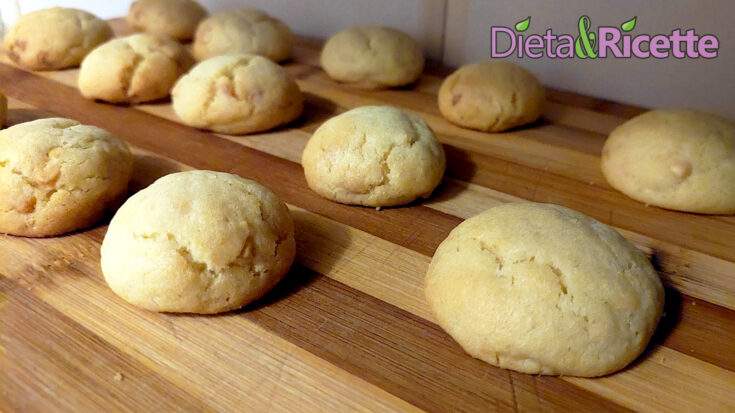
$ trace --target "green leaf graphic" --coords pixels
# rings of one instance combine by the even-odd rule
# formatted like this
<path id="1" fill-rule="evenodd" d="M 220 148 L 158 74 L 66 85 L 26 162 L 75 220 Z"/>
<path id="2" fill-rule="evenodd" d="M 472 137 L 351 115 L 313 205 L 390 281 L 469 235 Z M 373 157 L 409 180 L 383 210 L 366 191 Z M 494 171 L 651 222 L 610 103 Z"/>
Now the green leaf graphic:
<path id="1" fill-rule="evenodd" d="M 515 30 L 519 32 L 523 32 L 527 30 L 529 28 L 530 24 L 531 17 L 530 16 L 525 19 L 515 24 Z"/>
<path id="2" fill-rule="evenodd" d="M 629 32 L 633 30 L 636 26 L 637 20 L 637 16 L 634 17 L 628 21 L 624 22 L 621 26 L 622 31 L 627 32 Z"/>

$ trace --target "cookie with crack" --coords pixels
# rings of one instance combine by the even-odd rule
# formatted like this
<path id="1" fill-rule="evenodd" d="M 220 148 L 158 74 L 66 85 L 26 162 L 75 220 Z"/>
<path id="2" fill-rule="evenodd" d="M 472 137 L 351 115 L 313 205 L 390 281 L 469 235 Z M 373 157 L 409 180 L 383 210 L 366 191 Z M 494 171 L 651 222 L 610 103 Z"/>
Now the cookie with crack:
<path id="1" fill-rule="evenodd" d="M 93 126 L 83 125 L 76 121 L 62 118 L 47 118 L 19 124 L 0 131 L 0 232 L 15 235 L 38 237 L 58 235 L 90 226 L 100 219 L 106 211 L 118 205 L 120 200 L 126 193 L 127 185 L 132 173 L 133 159 L 127 145 L 104 130 Z"/>
<path id="2" fill-rule="evenodd" d="M 649 341 L 662 314 L 664 292 L 660 279 L 645 256 L 613 229 L 578 212 L 556 205 L 523 202 L 506 204 L 492 208 L 459 224 L 440 245 L 433 256 L 425 279 L 425 294 L 437 321 L 470 355 L 496 366 L 531 374 L 566 375 L 588 377 L 605 375 L 620 370 L 641 354 Z"/>
<path id="3" fill-rule="evenodd" d="M 274 193 L 256 182 L 225 173 L 206 171 L 187 171 L 164 176 L 145 189 L 132 196 L 118 211 L 111 221 L 101 247 L 101 266 L 106 282 L 115 293 L 132 304 L 151 311 L 211 314 L 237 309 L 262 296 L 276 284 L 288 270 L 295 256 L 294 225 L 288 208 Z"/>
<path id="4" fill-rule="evenodd" d="M 291 76 L 282 67 L 263 57 L 255 55 L 225 55 L 215 57 L 199 63 L 177 82 L 172 91 L 172 100 L 174 110 L 183 123 L 198 128 L 229 134 L 244 134 L 268 130 L 296 119 L 302 112 L 304 98 L 298 86 Z"/>
<path id="5" fill-rule="evenodd" d="M 87 55 L 81 64 L 78 80 L 78 86 L 82 95 L 89 99 L 97 99 L 115 103 L 136 103 L 160 99 L 168 96 L 171 89 L 180 76 L 187 71 L 194 62 L 185 47 L 175 41 L 168 38 L 146 34 L 136 34 L 112 40 L 100 46 Z"/>
<path id="6" fill-rule="evenodd" d="M 36 11 L 22 15 L 6 34 L 4 38 L 4 47 L 11 60 L 20 66 L 33 70 L 57 70 L 77 66 L 92 49 L 113 37 L 112 29 L 106 22 L 87 12 L 71 8 L 56 7 Z"/>
<path id="7" fill-rule="evenodd" d="M 322 50 L 320 60 L 322 68 L 332 79 L 357 87 L 367 89 L 377 89 L 395 87 L 410 84 L 416 81 L 423 71 L 425 61 L 421 47 L 415 40 L 405 33 L 391 28 L 375 26 L 349 28 L 334 35 L 326 43 Z"/>
<path id="8" fill-rule="evenodd" d="M 155 35 L 166 36 L 178 40 L 187 40 L 192 39 L 198 24 L 207 16 L 207 12 L 198 2 L 191 0 L 136 0 L 131 5 L 126 20 L 132 28 Z"/>
<path id="9" fill-rule="evenodd" d="M 735 122 L 716 115 L 691 110 L 669 109 L 651 111 L 638 116 L 617 127 L 610 135 L 603 148 L 601 165 L 603 174 L 611 186 L 632 198 L 645 203 L 669 209 L 708 214 L 735 214 L 735 132 Z"/>
<path id="10" fill-rule="evenodd" d="M 259 10 L 251 8 L 244 8 L 236 10 L 229 10 L 214 14 L 202 21 L 197 28 L 192 47 L 192 52 L 195 58 L 200 61 L 216 56 L 227 54 L 257 54 L 268 58 L 276 62 L 282 61 L 290 57 L 292 51 L 294 40 L 292 32 L 284 23 Z"/>
<path id="11" fill-rule="evenodd" d="M 318 128 L 308 142 L 302 154 L 302 164 L 309 187 L 323 197 L 342 203 L 377 207 L 406 204 L 420 197 L 429 197 L 442 178 L 445 168 L 445 155 L 442 147 L 425 121 L 416 115 L 388 106 L 364 106 L 346 112 L 330 119 Z"/>
<path id="12" fill-rule="evenodd" d="M 506 62 L 486 62 L 463 66 L 445 79 L 440 88 L 438 95 L 438 105 L 441 113 L 447 120 L 461 127 L 487 132 L 499 132 L 533 122 L 541 116 L 545 99 L 544 88 L 535 76 L 520 66 Z"/>

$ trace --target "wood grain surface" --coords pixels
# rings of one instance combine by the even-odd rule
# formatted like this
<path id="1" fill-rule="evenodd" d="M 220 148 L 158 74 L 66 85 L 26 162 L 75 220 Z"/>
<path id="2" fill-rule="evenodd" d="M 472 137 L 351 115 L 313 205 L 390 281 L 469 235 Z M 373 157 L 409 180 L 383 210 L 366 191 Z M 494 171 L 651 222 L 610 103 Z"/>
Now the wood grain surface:
<path id="1" fill-rule="evenodd" d="M 551 89 L 545 117 L 535 125 L 499 135 L 463 130 L 446 122 L 437 111 L 435 94 L 448 69 L 432 66 L 414 87 L 398 90 L 367 92 L 332 83 L 318 67 L 319 42 L 300 38 L 294 59 L 285 65 L 307 96 L 305 113 L 298 121 L 272 132 L 241 137 L 218 135 L 179 125 L 168 101 L 129 107 L 104 104 L 82 99 L 75 87 L 78 70 L 30 73 L 0 62 L 0 89 L 10 97 L 10 124 L 51 116 L 64 116 L 107 129 L 128 142 L 137 156 L 132 192 L 165 174 L 186 169 L 209 169 L 234 173 L 264 183 L 288 203 L 297 225 L 297 261 L 284 281 L 262 301 L 242 310 L 218 316 L 169 315 L 146 312 L 126 304 L 106 287 L 99 270 L 99 248 L 106 224 L 58 238 L 36 239 L 0 235 L 0 409 L 8 411 L 372 411 L 495 411 L 576 410 L 735 411 L 735 217 L 686 214 L 642 205 L 609 188 L 599 171 L 599 154 L 607 132 L 643 109 Z M 610 224 L 650 256 L 667 287 L 665 315 L 647 352 L 622 372 L 598 379 L 532 376 L 495 368 L 468 356 L 434 322 L 423 297 L 423 277 L 435 248 L 461 220 L 496 205 L 522 199 L 563 204 Z M 418 113 L 427 120 L 445 146 L 448 156 L 447 178 L 429 201 L 404 207 L 379 210 L 341 205 L 322 199 L 307 188 L 299 162 L 301 152 L 311 133 L 326 119 L 351 108 L 368 104 L 393 104 Z M 113 22 L 118 33 L 126 33 L 124 23 Z"/>

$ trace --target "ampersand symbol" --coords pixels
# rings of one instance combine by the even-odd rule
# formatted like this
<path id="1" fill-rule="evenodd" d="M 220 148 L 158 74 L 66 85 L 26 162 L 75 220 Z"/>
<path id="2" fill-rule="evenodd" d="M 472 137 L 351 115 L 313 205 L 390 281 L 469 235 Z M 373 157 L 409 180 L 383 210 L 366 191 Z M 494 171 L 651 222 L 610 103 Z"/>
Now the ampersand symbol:
<path id="1" fill-rule="evenodd" d="M 579 35 L 575 42 L 575 51 L 577 56 L 582 59 L 589 58 L 594 59 L 598 56 L 595 49 L 596 45 L 596 34 L 590 31 L 591 22 L 588 16 L 585 15 L 580 17 L 578 24 Z"/>

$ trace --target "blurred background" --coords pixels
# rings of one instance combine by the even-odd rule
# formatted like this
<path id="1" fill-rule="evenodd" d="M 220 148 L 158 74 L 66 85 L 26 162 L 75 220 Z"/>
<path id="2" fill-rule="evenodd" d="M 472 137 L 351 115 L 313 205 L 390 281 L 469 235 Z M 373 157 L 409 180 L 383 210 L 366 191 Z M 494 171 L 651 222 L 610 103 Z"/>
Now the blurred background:
<path id="1" fill-rule="evenodd" d="M 735 14 L 735 3 L 731 0 L 628 0 L 610 1 L 566 0 L 562 2 L 537 0 L 228 0 L 199 0 L 211 11 L 246 6 L 257 7 L 283 20 L 297 33 L 314 37 L 325 38 L 344 27 L 356 24 L 380 24 L 394 27 L 409 33 L 423 44 L 428 56 L 449 66 L 487 59 L 489 55 L 490 25 L 510 26 L 528 16 L 532 17 L 529 33 L 543 33 L 549 26 L 557 33 L 576 33 L 579 15 L 589 15 L 593 26 L 616 26 L 636 15 L 639 20 L 634 33 L 669 34 L 675 28 L 694 29 L 700 34 L 716 34 L 720 41 L 719 57 L 715 59 L 602 59 L 594 60 L 514 59 L 540 77 L 547 86 L 626 103 L 649 107 L 686 107 L 711 111 L 735 119 L 735 25 L 731 22 Z M 0 12 L 5 23 L 11 24 L 17 14 L 56 5 L 81 8 L 105 18 L 124 16 L 132 0 L 85 1 L 81 0 L 0 0 Z"/>

